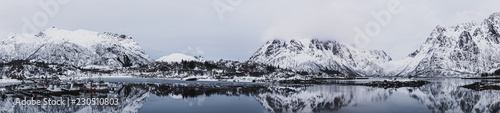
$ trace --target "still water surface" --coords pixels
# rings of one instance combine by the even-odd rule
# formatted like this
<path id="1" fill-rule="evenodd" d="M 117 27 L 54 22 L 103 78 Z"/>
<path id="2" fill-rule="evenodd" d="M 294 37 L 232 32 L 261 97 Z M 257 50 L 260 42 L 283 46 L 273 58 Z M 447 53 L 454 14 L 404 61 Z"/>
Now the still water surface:
<path id="1" fill-rule="evenodd" d="M 499 112 L 500 108 L 500 90 L 485 90 L 479 91 L 463 88 L 462 86 L 485 80 L 467 80 L 452 78 L 442 78 L 422 79 L 432 82 L 420 87 L 384 88 L 361 86 L 351 86 L 330 84 L 328 85 L 302 85 L 280 84 L 254 83 L 212 82 L 197 82 L 156 79 L 134 78 L 104 78 L 104 80 L 117 85 L 116 89 L 108 93 L 99 95 L 99 97 L 112 98 L 120 98 L 120 105 L 104 106 L 71 106 L 67 107 L 55 106 L 29 106 L 13 105 L 12 102 L 17 98 L 22 98 L 27 96 L 19 95 L 10 95 L 3 97 L 0 102 L 1 112 L 138 112 L 142 113 L 159 112 L 168 112 L 179 113 L 190 112 L 205 113 L 209 112 L 218 113 L 232 113 L 291 112 L 314 112 L 363 113 L 368 112 L 391 113 L 419 113 L 442 112 Z M 385 78 L 376 78 L 367 80 L 355 80 L 351 82 L 367 82 L 375 80 L 382 80 Z M 83 93 L 80 95 L 64 96 L 72 98 L 88 97 L 88 94 Z M 46 96 L 49 98 L 54 98 L 54 96 Z"/>

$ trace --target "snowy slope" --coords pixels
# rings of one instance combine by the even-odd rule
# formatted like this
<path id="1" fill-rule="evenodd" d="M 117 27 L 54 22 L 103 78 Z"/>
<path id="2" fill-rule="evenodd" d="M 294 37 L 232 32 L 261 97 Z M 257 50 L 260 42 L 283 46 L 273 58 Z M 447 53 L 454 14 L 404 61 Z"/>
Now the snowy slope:
<path id="1" fill-rule="evenodd" d="M 162 62 L 180 62 L 184 60 L 185 61 L 198 61 L 203 62 L 206 60 L 202 57 L 198 56 L 190 56 L 180 53 L 174 53 L 170 54 L 171 55 L 161 57 L 155 61 Z"/>
<path id="2" fill-rule="evenodd" d="M 324 72 L 326 70 L 334 70 L 339 71 L 345 74 L 368 76 L 376 76 L 383 75 L 384 68 L 380 67 L 392 59 L 385 52 L 376 50 L 366 51 L 362 51 L 335 41 L 322 41 L 315 39 L 307 39 L 278 40 L 269 41 L 256 52 L 253 55 L 249 60 L 250 62 L 254 62 L 277 66 L 283 68 L 291 69 L 295 71 L 306 71 L 312 73 Z"/>
<path id="3" fill-rule="evenodd" d="M 417 50 L 409 55 L 404 61 L 399 61 L 404 64 L 397 71 L 391 72 L 403 75 L 414 75 L 432 77 L 438 76 L 453 77 L 474 76 L 479 73 L 486 72 L 500 67 L 500 40 L 500 13 L 493 13 L 490 17 L 480 24 L 472 23 L 465 23 L 460 25 L 447 27 L 437 26 L 423 45 Z"/>
<path id="4" fill-rule="evenodd" d="M 88 65 L 99 65 L 108 66 L 112 68 L 116 68 L 134 66 L 141 64 L 146 64 L 152 61 L 142 48 L 130 37 L 125 35 L 120 35 L 106 32 L 102 33 L 83 30 L 69 31 L 56 28 L 51 28 L 42 31 L 35 35 L 30 35 L 26 34 L 20 35 L 15 35 L 4 40 L 0 41 L 0 62 L 6 63 L 15 60 L 25 60 L 33 62 L 37 62 L 52 63 L 70 65 L 78 67 L 84 67 Z"/>

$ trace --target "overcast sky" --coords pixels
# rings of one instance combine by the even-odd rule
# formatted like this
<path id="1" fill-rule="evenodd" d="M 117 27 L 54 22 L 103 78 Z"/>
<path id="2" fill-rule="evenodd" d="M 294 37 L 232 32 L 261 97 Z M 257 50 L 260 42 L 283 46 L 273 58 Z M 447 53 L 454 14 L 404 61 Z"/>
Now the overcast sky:
<path id="1" fill-rule="evenodd" d="M 132 36 L 149 55 L 154 59 L 173 53 L 184 53 L 190 55 L 201 55 L 211 60 L 221 59 L 246 60 L 261 46 L 268 40 L 277 39 L 302 38 L 318 38 L 324 40 L 336 40 L 351 45 L 356 45 L 354 39 L 356 35 L 355 28 L 365 29 L 366 25 L 373 25 L 373 22 L 380 24 L 370 12 L 381 12 L 390 10 L 391 0 L 140 0 L 60 0 L 57 12 L 53 13 L 47 12 L 38 2 L 51 2 L 55 0 L 11 0 L 0 3 L 0 35 L 2 39 L 15 33 L 21 33 L 24 25 L 23 18 L 33 22 L 33 17 L 38 17 L 40 27 L 36 26 L 39 31 L 53 26 L 63 29 L 71 30 L 84 29 L 92 31 L 120 33 Z M 384 50 L 395 59 L 400 59 L 417 49 L 425 40 L 437 25 L 448 26 L 469 22 L 481 22 L 492 13 L 500 11 L 500 0 L 483 0 L 479 1 L 465 0 L 401 0 L 398 8 L 403 9 L 398 13 L 391 13 L 391 19 L 386 26 L 381 26 L 378 33 L 371 38 L 364 47 L 356 46 L 366 50 L 373 49 Z M 43 14 L 48 15 L 47 21 L 43 22 L 43 18 Z M 50 5 L 49 9 L 56 9 Z"/>

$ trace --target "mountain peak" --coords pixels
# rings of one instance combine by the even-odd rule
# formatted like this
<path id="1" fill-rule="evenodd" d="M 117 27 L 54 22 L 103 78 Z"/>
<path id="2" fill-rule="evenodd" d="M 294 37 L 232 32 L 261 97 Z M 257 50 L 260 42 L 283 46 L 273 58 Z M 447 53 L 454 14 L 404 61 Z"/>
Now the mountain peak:
<path id="1" fill-rule="evenodd" d="M 313 40 L 318 40 L 318 39 L 302 38 L 293 38 L 289 39 L 275 39 L 271 41 L 266 42 L 269 43 L 283 43 L 288 42 L 286 43 L 291 42 L 311 42 Z"/>
<path id="2" fill-rule="evenodd" d="M 500 12 L 494 12 L 496 13 L 492 13 L 489 17 L 489 19 L 496 18 L 500 18 Z"/>

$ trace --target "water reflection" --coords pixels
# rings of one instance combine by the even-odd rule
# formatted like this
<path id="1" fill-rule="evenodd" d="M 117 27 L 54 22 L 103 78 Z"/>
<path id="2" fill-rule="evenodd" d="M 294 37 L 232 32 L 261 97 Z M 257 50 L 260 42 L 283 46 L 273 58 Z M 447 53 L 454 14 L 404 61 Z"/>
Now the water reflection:
<path id="1" fill-rule="evenodd" d="M 410 96 L 419 100 L 431 110 L 434 112 L 485 112 L 498 113 L 500 109 L 500 90 L 489 90 L 477 91 L 461 87 L 465 85 L 472 84 L 480 80 L 471 80 L 449 79 L 443 79 L 441 80 L 434 80 L 432 84 L 426 85 L 415 90 Z"/>
<path id="2" fill-rule="evenodd" d="M 97 106 L 98 105 L 68 106 L 25 106 L 12 104 L 16 98 L 33 97 L 33 95 L 29 95 L 16 93 L 8 93 L 3 96 L 0 102 L 0 112 L 138 112 L 140 108 L 143 111 L 156 111 L 150 109 L 161 109 L 166 106 L 151 106 L 148 103 L 161 100 L 164 98 L 185 100 L 194 99 L 199 108 L 190 108 L 203 111 L 201 105 L 205 106 L 214 104 L 225 99 L 234 99 L 233 97 L 242 97 L 246 99 L 254 99 L 255 103 L 248 103 L 249 101 L 233 101 L 232 105 L 237 107 L 211 106 L 214 109 L 234 109 L 230 112 L 238 112 L 250 104 L 255 104 L 262 107 L 252 107 L 252 109 L 262 109 L 269 112 L 349 112 L 377 110 L 381 112 L 413 112 L 416 108 L 420 109 L 425 108 L 421 112 L 499 112 L 500 108 L 500 90 L 484 90 L 478 91 L 460 87 L 478 82 L 480 80 L 442 79 L 428 79 L 431 83 L 420 87 L 384 88 L 362 86 L 328 85 L 295 85 L 273 84 L 252 84 L 198 82 L 140 83 L 114 83 L 117 87 L 108 93 L 80 93 L 80 95 L 61 95 L 65 98 L 88 98 L 92 97 L 115 98 L 119 98 L 121 104 L 117 105 Z M 176 101 L 170 100 L 161 103 L 167 103 L 171 109 L 178 109 L 175 111 L 182 111 L 183 107 L 174 103 Z M 57 96 L 45 95 L 37 98 L 60 98 Z M 216 98 L 219 101 L 204 101 L 210 97 Z M 398 105 L 403 107 L 393 107 Z"/>

